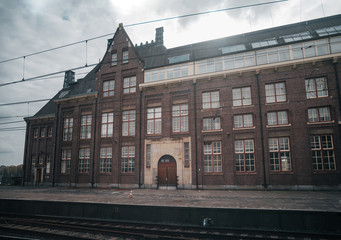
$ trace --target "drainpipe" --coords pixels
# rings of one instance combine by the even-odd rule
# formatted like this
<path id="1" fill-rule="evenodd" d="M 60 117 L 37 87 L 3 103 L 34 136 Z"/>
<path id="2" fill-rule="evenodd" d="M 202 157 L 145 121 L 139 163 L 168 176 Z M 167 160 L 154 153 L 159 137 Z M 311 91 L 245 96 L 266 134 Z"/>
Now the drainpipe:
<path id="1" fill-rule="evenodd" d="M 339 113 L 341 113 L 341 101 L 340 86 L 338 73 L 337 68 L 337 60 L 333 62 L 334 68 L 335 77 L 336 81 L 336 85 L 338 97 L 339 109 Z"/>
<path id="2" fill-rule="evenodd" d="M 197 111 L 196 94 L 196 80 L 193 81 L 194 93 L 194 118 L 195 136 L 195 155 L 196 173 L 196 190 L 198 190 L 199 189 L 198 184 L 198 159 L 197 154 L 198 156 L 197 135 L 197 130 L 198 132 L 197 125 Z"/>
<path id="3" fill-rule="evenodd" d="M 57 137 L 58 131 L 59 109 L 60 107 L 58 103 L 56 103 L 57 105 L 55 116 L 55 131 L 54 146 L 53 163 L 53 171 L 51 171 L 52 175 L 52 187 L 56 186 L 55 185 L 56 166 L 56 162 L 57 148 Z"/>
<path id="4" fill-rule="evenodd" d="M 29 119 L 26 123 L 27 124 L 26 128 L 25 145 L 23 166 L 23 170 L 22 174 L 23 172 L 22 179 L 22 186 L 26 185 L 25 184 L 26 173 L 26 169 L 28 164 L 27 165 L 28 160 L 27 156 L 28 146 L 28 141 L 30 141 L 29 135 L 30 136 L 29 132 L 30 126 L 29 128 L 30 123 Z"/>
<path id="5" fill-rule="evenodd" d="M 139 118 L 139 188 L 141 188 L 141 184 L 142 170 L 142 158 L 141 154 L 142 150 L 142 89 L 140 89 L 140 96 L 139 113 L 140 111 Z"/>
<path id="6" fill-rule="evenodd" d="M 97 130 L 96 132 L 97 124 L 96 125 L 97 121 L 97 104 L 98 102 L 96 97 L 95 104 L 95 108 L 94 125 L 94 135 L 93 150 L 93 154 L 92 171 L 92 178 L 91 182 L 92 188 L 94 187 L 94 183 L 95 183 L 94 179 L 95 169 L 95 162 L 96 156 L 95 152 L 96 148 L 95 145 L 96 147 L 96 134 Z"/>
<path id="7" fill-rule="evenodd" d="M 261 142 L 262 151 L 262 155 L 263 173 L 263 185 L 265 191 L 267 187 L 266 174 L 265 162 L 264 147 L 264 141 L 263 124 L 262 114 L 261 101 L 260 86 L 259 73 L 256 73 L 257 84 L 258 98 L 259 107 L 260 123 Z"/>

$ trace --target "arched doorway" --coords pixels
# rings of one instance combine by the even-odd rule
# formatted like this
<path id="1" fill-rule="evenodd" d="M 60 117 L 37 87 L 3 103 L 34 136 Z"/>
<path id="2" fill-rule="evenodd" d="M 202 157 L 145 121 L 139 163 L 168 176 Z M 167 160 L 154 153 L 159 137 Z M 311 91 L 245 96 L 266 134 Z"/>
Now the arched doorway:
<path id="1" fill-rule="evenodd" d="M 168 155 L 163 155 L 165 156 L 161 157 L 158 163 L 158 185 L 160 186 L 164 186 L 169 187 L 167 186 L 172 186 L 176 187 L 177 183 L 177 179 L 176 162 L 174 158 L 172 156 Z"/>

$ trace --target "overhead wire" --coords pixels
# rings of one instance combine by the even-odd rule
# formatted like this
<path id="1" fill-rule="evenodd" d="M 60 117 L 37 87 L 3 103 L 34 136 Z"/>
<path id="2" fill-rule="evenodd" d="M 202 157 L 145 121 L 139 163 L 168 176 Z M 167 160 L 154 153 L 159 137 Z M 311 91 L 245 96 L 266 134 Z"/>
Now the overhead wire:
<path id="1" fill-rule="evenodd" d="M 208 11 L 201 12 L 182 15 L 178 16 L 170 17 L 159 19 L 152 20 L 135 23 L 130 24 L 123 26 L 125 27 L 129 27 L 146 24 L 164 21 L 195 16 L 213 13 L 225 11 L 235 10 L 249 7 L 253 7 L 272 4 L 277 3 L 288 1 L 289 0 L 276 0 L 278 1 L 265 2 L 261 3 L 251 4 L 240 6 L 228 8 L 212 10 Z M 29 54 L 0 61 L 0 64 L 28 57 L 60 49 L 68 47 L 82 43 L 91 41 L 95 40 L 109 36 L 111 36 L 115 33 L 114 32 L 110 33 L 94 37 L 88 39 L 82 40 L 67 44 L 52 48 L 36 52 Z"/>

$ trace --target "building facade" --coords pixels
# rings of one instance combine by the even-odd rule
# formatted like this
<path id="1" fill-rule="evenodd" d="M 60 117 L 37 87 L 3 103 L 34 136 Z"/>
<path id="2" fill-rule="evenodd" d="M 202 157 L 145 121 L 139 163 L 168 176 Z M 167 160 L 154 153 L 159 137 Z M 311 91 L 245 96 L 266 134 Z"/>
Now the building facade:
<path id="1" fill-rule="evenodd" d="M 63 88 L 34 116 L 26 119 L 27 125 L 24 162 L 24 184 L 42 184 L 56 186 L 138 188 L 222 189 L 341 189 L 340 165 L 341 161 L 340 129 L 341 119 L 340 75 L 341 39 L 341 15 L 329 17 L 168 49 L 163 45 L 163 28 L 156 29 L 155 41 L 134 46 L 121 23 L 108 45 L 102 61 L 84 78 L 74 81 L 74 72 L 66 71 Z"/>

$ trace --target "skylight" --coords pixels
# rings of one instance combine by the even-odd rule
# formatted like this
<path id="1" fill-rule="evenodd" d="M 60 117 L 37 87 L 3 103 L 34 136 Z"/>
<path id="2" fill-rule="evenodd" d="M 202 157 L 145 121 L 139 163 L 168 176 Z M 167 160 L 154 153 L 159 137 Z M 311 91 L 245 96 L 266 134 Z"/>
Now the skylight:
<path id="1" fill-rule="evenodd" d="M 291 42 L 303 40 L 307 39 L 311 39 L 312 37 L 308 31 L 304 32 L 288 35 L 283 36 L 283 40 L 286 42 Z"/>
<path id="2" fill-rule="evenodd" d="M 277 40 L 273 38 L 274 39 L 269 39 L 257 42 L 251 43 L 252 47 L 254 48 L 258 48 L 270 46 L 275 45 L 277 44 Z"/>
<path id="3" fill-rule="evenodd" d="M 169 64 L 181 62 L 188 61 L 189 59 L 190 54 L 183 54 L 185 55 L 180 55 L 167 58 L 169 59 Z"/>
<path id="4" fill-rule="evenodd" d="M 323 36 L 334 35 L 340 33 L 341 33 L 341 25 L 337 25 L 339 26 L 335 26 L 327 28 L 317 29 L 316 32 L 318 35 L 322 37 Z"/>
<path id="5" fill-rule="evenodd" d="M 222 52 L 222 54 L 226 54 L 228 53 L 241 51 L 246 50 L 246 48 L 244 44 L 239 44 L 241 45 L 236 45 L 223 47 L 220 49 Z"/>

